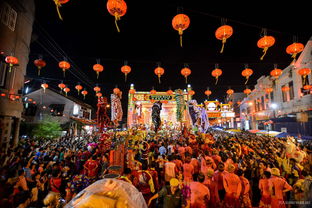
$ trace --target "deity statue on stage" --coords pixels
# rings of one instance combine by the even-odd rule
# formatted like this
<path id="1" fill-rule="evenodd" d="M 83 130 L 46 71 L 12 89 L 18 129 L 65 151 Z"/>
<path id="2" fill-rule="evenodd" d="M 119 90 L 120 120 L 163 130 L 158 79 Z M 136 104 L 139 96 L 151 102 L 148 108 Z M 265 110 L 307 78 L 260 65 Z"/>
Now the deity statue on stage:
<path id="1" fill-rule="evenodd" d="M 99 129 L 99 132 L 103 132 L 104 128 L 107 127 L 110 121 L 110 119 L 108 115 L 107 114 L 107 110 L 108 102 L 106 97 L 102 97 L 102 96 L 98 98 L 97 109 L 97 125 Z"/>
<path id="2" fill-rule="evenodd" d="M 122 121 L 123 112 L 121 102 L 121 97 L 122 93 L 121 91 L 117 94 L 111 94 L 111 119 L 114 124 L 115 127 L 117 127 L 119 126 L 119 122 Z"/>
<path id="3" fill-rule="evenodd" d="M 160 112 L 162 109 L 162 103 L 159 101 L 158 101 L 154 103 L 152 107 L 152 121 L 154 126 L 154 130 L 157 135 L 157 133 L 160 127 L 161 123 Z"/>

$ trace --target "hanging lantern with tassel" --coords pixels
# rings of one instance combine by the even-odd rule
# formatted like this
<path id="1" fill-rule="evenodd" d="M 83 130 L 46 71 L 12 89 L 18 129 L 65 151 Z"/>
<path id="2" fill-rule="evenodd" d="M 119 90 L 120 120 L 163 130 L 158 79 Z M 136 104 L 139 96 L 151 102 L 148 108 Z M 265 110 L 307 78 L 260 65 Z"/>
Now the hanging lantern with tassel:
<path id="1" fill-rule="evenodd" d="M 209 97 L 212 93 L 211 89 L 210 91 L 209 88 L 207 88 L 207 91 L 206 89 L 205 94 L 209 100 Z"/>
<path id="2" fill-rule="evenodd" d="M 75 86 L 75 88 L 78 92 L 78 96 L 79 94 L 81 89 L 82 91 L 83 87 L 79 84 Z"/>
<path id="3" fill-rule="evenodd" d="M 48 84 L 47 83 L 43 83 L 42 85 L 41 83 L 41 88 L 42 86 L 44 92 L 45 94 L 45 90 L 48 88 Z"/>
<path id="4" fill-rule="evenodd" d="M 62 93 L 62 90 L 67 86 L 63 83 L 59 83 L 61 84 L 58 84 L 58 86 L 61 90 Z"/>
<path id="5" fill-rule="evenodd" d="M 246 79 L 245 85 L 246 85 L 248 81 L 250 76 L 253 74 L 253 70 L 249 68 L 246 67 L 242 72 L 241 75 L 242 73 L 242 77 L 243 75 Z"/>
<path id="6" fill-rule="evenodd" d="M 68 92 L 70 92 L 70 88 L 66 87 L 66 89 L 65 87 L 63 91 L 65 92 L 65 93 L 67 97 Z"/>
<path id="7" fill-rule="evenodd" d="M 306 81 L 307 83 L 306 78 L 311 72 L 311 69 L 309 68 L 303 68 L 299 70 L 298 69 L 298 74 L 302 76 L 303 78 L 303 85 L 306 85 Z"/>
<path id="8" fill-rule="evenodd" d="M 13 56 L 8 56 L 5 58 L 5 62 L 9 64 L 9 71 L 10 73 L 14 65 L 17 65 L 19 62 L 17 58 Z"/>
<path id="9" fill-rule="evenodd" d="M 211 75 L 216 78 L 215 86 L 218 82 L 218 78 L 222 75 L 222 70 L 218 68 L 217 68 L 219 66 L 216 66 L 216 67 L 212 72 Z"/>
<path id="10" fill-rule="evenodd" d="M 88 92 L 85 88 L 81 93 L 83 96 L 85 101 L 85 97 L 88 93 Z"/>
<path id="11" fill-rule="evenodd" d="M 220 51 L 220 53 L 223 53 L 224 47 L 225 44 L 227 39 L 232 36 L 233 32 L 233 28 L 231 26 L 227 25 L 223 25 L 219 27 L 215 32 L 215 36 L 218 40 L 222 40 L 222 47 Z"/>
<path id="12" fill-rule="evenodd" d="M 291 57 L 293 58 L 293 63 L 296 59 L 297 54 L 301 53 L 304 49 L 304 45 L 301 43 L 297 43 L 295 42 L 293 43 L 286 48 L 286 53 L 292 55 Z"/>
<path id="13" fill-rule="evenodd" d="M 263 54 L 260 59 L 260 60 L 264 60 L 263 59 L 267 52 L 268 48 L 274 45 L 275 43 L 275 38 L 272 36 L 267 36 L 266 31 L 265 29 L 263 30 L 264 36 L 259 39 L 257 43 L 257 45 L 258 47 L 263 49 Z"/>
<path id="14" fill-rule="evenodd" d="M 177 30 L 180 36 L 180 44 L 181 48 L 183 46 L 182 41 L 182 37 L 184 29 L 185 30 L 189 27 L 190 23 L 190 19 L 187 15 L 183 14 L 177 14 L 172 20 L 172 27 L 176 30 Z"/>
<path id="15" fill-rule="evenodd" d="M 98 63 L 93 65 L 93 70 L 96 72 L 97 76 L 97 80 L 99 78 L 99 74 L 101 71 L 102 73 L 104 69 L 103 65 L 100 64 L 98 60 Z"/>
<path id="16" fill-rule="evenodd" d="M 43 60 L 41 59 L 43 58 L 39 58 L 39 59 L 34 60 L 34 65 L 37 67 L 38 71 L 38 76 L 40 76 L 40 72 L 42 68 L 46 66 L 46 62 Z"/>
<path id="17" fill-rule="evenodd" d="M 191 70 L 187 67 L 185 67 L 181 70 L 181 74 L 185 77 L 185 81 L 187 84 L 187 77 L 191 74 Z"/>
<path id="18" fill-rule="evenodd" d="M 64 60 L 64 61 L 59 62 L 59 69 L 60 67 L 63 71 L 63 75 L 65 78 L 65 74 L 66 70 L 68 70 L 69 69 L 71 65 L 68 63 L 70 62 L 68 62 Z"/>
<path id="19" fill-rule="evenodd" d="M 121 72 L 124 73 L 125 77 L 125 83 L 127 80 L 127 76 L 131 71 L 131 67 L 126 64 L 125 65 L 121 67 Z"/>
<path id="20" fill-rule="evenodd" d="M 121 17 L 125 15 L 127 11 L 127 5 L 125 1 L 123 0 L 108 0 L 107 3 L 107 9 L 110 14 L 115 17 L 115 24 L 118 32 L 120 32 L 120 30 L 118 26 L 117 21 L 119 21 Z"/>
<path id="21" fill-rule="evenodd" d="M 155 68 L 154 72 L 156 76 L 157 74 L 158 78 L 159 84 L 161 83 L 160 78 L 164 73 L 165 71 L 162 67 L 158 66 L 159 67 Z"/>
<path id="22" fill-rule="evenodd" d="M 58 15 L 60 19 L 60 20 L 64 20 L 63 19 L 59 10 L 59 9 L 62 5 L 67 3 L 68 2 L 70 1 L 68 0 L 53 0 L 55 3 Z"/>

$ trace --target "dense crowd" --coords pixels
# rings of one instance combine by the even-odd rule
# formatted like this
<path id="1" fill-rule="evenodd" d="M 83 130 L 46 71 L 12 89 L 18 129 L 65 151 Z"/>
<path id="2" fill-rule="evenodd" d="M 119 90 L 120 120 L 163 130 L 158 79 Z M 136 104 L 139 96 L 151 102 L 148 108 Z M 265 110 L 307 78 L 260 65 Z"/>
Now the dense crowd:
<path id="1" fill-rule="evenodd" d="M 176 207 L 189 207 L 193 208 L 218 207 L 311 207 L 312 194 L 312 185 L 311 168 L 312 160 L 311 143 L 299 143 L 292 138 L 275 138 L 257 135 L 246 132 L 232 134 L 211 129 L 206 134 L 192 133 L 186 130 L 182 132 L 175 129 L 161 131 L 156 135 L 144 129 L 132 129 L 122 134 L 126 145 L 124 171 L 117 178 L 133 185 L 141 192 L 148 206 L 169 208 Z M 97 180 L 109 175 L 110 148 L 103 149 L 97 136 L 90 136 L 86 138 L 80 139 L 63 138 L 56 140 L 22 140 L 17 148 L 1 151 L 0 160 L 0 207 L 61 207 L 70 201 L 82 190 Z"/>

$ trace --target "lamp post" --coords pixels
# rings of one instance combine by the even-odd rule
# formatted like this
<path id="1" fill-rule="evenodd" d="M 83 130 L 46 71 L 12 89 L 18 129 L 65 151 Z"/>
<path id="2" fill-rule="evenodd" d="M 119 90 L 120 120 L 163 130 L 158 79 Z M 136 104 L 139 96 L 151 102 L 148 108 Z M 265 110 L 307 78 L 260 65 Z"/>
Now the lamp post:
<path id="1" fill-rule="evenodd" d="M 277 109 L 278 105 L 275 103 L 271 103 L 270 107 L 272 110 L 273 114 L 273 118 L 276 118 L 275 110 Z M 272 123 L 271 121 L 270 125 Z"/>

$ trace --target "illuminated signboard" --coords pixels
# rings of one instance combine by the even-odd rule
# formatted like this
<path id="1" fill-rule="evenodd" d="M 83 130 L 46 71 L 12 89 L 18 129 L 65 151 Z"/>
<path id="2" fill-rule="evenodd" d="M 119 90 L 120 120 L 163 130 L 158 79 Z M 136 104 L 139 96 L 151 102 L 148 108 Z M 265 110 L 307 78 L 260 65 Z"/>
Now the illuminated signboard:
<path id="1" fill-rule="evenodd" d="M 168 95 L 167 93 L 163 92 L 164 93 L 155 94 L 151 95 L 150 93 L 136 93 L 133 95 L 133 99 L 134 97 L 136 101 L 148 101 L 152 100 L 157 101 L 175 101 L 175 96 L 173 95 Z M 183 94 L 184 100 L 187 100 L 187 95 Z"/>
<path id="2" fill-rule="evenodd" d="M 221 118 L 221 112 L 207 112 L 208 117 L 211 118 Z"/>
<path id="3" fill-rule="evenodd" d="M 235 117 L 235 113 L 233 112 L 222 112 L 221 115 L 223 117 L 229 117 L 227 118 Z"/>

